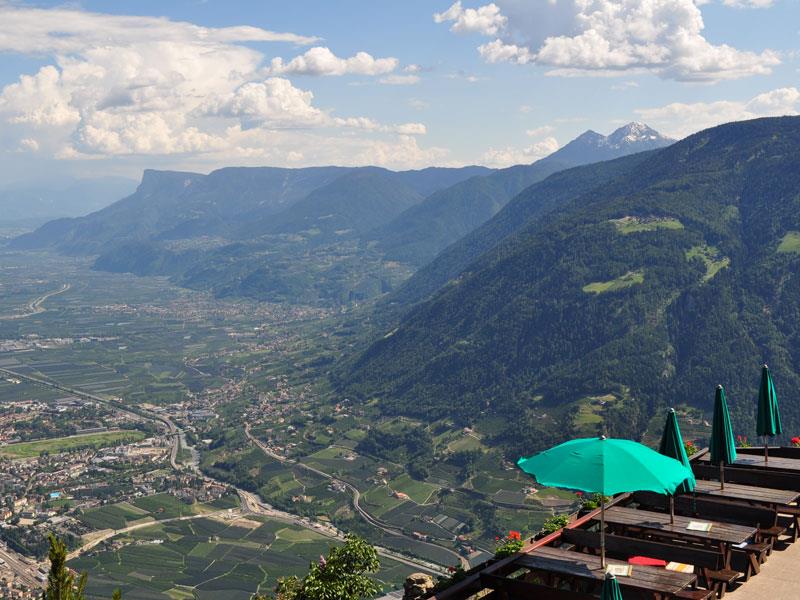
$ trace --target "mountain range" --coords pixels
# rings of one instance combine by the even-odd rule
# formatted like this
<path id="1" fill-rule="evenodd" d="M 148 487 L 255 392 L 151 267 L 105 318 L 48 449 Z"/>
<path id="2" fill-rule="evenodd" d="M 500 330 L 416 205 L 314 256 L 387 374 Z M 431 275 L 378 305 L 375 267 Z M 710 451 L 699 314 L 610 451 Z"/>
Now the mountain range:
<path id="1" fill-rule="evenodd" d="M 440 168 L 395 172 L 375 167 L 348 168 L 328 167 L 293 169 L 263 168 L 226 168 L 207 174 L 147 170 L 134 194 L 85 217 L 55 220 L 10 242 L 14 249 L 49 249 L 70 254 L 98 255 L 95 268 L 146 275 L 168 275 L 181 285 L 210 290 L 219 295 L 245 295 L 264 300 L 303 302 L 347 302 L 379 295 L 395 288 L 415 270 L 432 259 L 440 250 L 487 221 L 522 189 L 568 167 L 667 144 L 672 142 L 643 125 L 632 123 L 606 137 L 589 131 L 551 155 L 535 163 L 494 171 L 484 167 Z"/>
<path id="2" fill-rule="evenodd" d="M 606 137 L 589 131 L 541 162 L 492 171 L 481 167 L 394 172 L 379 168 L 225 169 L 206 174 L 147 171 L 134 194 L 86 217 L 56 220 L 12 241 L 12 247 L 97 255 L 96 269 L 171 276 L 176 283 L 226 296 L 244 296 L 265 300 L 335 305 L 381 297 L 365 316 L 376 329 L 367 343 L 355 343 L 329 373 L 337 393 L 370 401 L 386 413 L 454 421 L 484 433 L 487 444 L 504 446 L 510 454 L 528 452 L 561 438 L 600 433 L 636 438 L 653 425 L 663 407 L 686 404 L 709 410 L 716 382 L 726 384 L 737 431 L 753 431 L 759 364 L 769 361 L 781 390 L 799 389 L 800 371 L 800 117 L 785 117 L 726 124 L 674 143 L 639 124 L 630 124 Z M 785 430 L 800 431 L 800 405 L 783 403 Z"/>
<path id="3" fill-rule="evenodd" d="M 663 149 L 560 173 L 526 190 L 472 235 L 451 247 L 409 284 L 448 278 L 429 299 L 419 302 L 342 363 L 332 378 L 342 394 L 371 401 L 388 413 L 450 420 L 488 432 L 487 442 L 505 446 L 511 454 L 533 451 L 559 439 L 601 433 L 638 439 L 664 407 L 686 404 L 710 410 L 717 382 L 726 386 L 736 430 L 753 434 L 760 363 L 768 361 L 787 400 L 781 404 L 785 431 L 800 431 L 800 405 L 791 400 L 800 380 L 800 120 L 798 116 L 733 123 L 701 132 Z M 541 216 L 540 203 L 557 203 L 559 208 Z"/>
<path id="4" fill-rule="evenodd" d="M 665 146 L 675 142 L 643 124 L 632 122 L 605 136 L 589 130 L 550 155 L 530 165 L 519 165 L 497 171 L 489 175 L 468 180 L 432 195 L 419 204 L 410 208 L 390 223 L 374 232 L 372 236 L 389 259 L 409 263 L 417 267 L 426 264 L 445 248 L 469 233 L 492 217 L 512 198 L 523 190 L 555 173 L 571 167 L 603 161 Z"/>

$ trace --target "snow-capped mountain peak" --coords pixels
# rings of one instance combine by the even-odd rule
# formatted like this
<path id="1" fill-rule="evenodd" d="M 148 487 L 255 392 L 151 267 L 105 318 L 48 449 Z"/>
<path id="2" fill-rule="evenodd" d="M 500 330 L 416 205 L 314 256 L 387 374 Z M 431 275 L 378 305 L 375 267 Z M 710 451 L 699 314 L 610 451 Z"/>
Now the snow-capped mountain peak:
<path id="1" fill-rule="evenodd" d="M 592 130 L 588 130 L 548 157 L 553 160 L 560 160 L 574 164 L 583 164 L 616 158 L 625 155 L 659 148 L 672 144 L 675 140 L 662 135 L 645 124 L 638 122 L 631 122 L 617 129 L 607 136 L 598 133 Z"/>

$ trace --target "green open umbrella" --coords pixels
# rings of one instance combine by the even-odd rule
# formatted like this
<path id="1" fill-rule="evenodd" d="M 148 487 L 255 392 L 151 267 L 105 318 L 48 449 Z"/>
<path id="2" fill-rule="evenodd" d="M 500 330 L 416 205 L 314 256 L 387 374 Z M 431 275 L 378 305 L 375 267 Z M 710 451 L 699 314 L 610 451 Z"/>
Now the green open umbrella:
<path id="1" fill-rule="evenodd" d="M 518 467 L 535 478 L 541 485 L 571 489 L 608 496 L 624 492 L 641 491 L 650 491 L 663 494 L 672 494 L 679 485 L 692 476 L 692 472 L 677 460 L 665 456 L 639 443 L 622 439 L 608 439 L 603 436 L 598 438 L 582 438 L 569 441 L 534 456 L 517 460 Z M 605 523 L 604 512 L 605 502 L 601 502 L 601 564 L 605 569 Z"/>
<path id="2" fill-rule="evenodd" d="M 679 461 L 691 472 L 690 464 L 685 449 L 674 408 L 670 408 L 668 412 L 666 421 L 659 447 L 659 453 Z M 693 473 L 690 478 L 688 478 L 681 484 L 677 487 L 676 492 L 688 493 L 694 490 L 696 483 Z M 674 496 L 670 494 L 670 520 L 674 523 Z"/>
<path id="3" fill-rule="evenodd" d="M 716 391 L 710 443 L 710 455 L 711 463 L 720 466 L 720 477 L 721 489 L 724 489 L 724 464 L 732 464 L 736 459 L 736 453 L 734 437 L 729 413 L 726 401 L 723 385 L 718 385 Z"/>
<path id="4" fill-rule="evenodd" d="M 757 435 L 764 436 L 764 453 L 765 463 L 768 462 L 768 443 L 767 438 L 782 434 L 782 428 L 776 393 L 770 370 L 765 363 L 762 368 L 761 379 L 759 394 L 757 416 Z"/>
<path id="5" fill-rule="evenodd" d="M 615 576 L 609 573 L 605 577 L 600 596 L 600 600 L 624 600 L 617 580 Z"/>

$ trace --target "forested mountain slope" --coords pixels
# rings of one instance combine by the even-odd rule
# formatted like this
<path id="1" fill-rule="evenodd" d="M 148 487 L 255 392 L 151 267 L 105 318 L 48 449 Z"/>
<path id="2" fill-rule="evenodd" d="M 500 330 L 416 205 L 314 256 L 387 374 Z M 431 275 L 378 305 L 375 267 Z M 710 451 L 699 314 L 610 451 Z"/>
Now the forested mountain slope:
<path id="1" fill-rule="evenodd" d="M 408 208 L 423 200 L 423 195 L 408 185 L 398 180 L 395 173 L 380 168 L 361 168 L 348 173 L 313 191 L 290 207 L 278 214 L 267 217 L 242 230 L 242 238 L 248 238 L 265 234 L 283 234 L 313 231 L 314 237 L 319 241 L 345 236 L 357 236 L 384 224 Z"/>
<path id="2" fill-rule="evenodd" d="M 388 298 L 391 302 L 412 303 L 425 299 L 452 279 L 459 276 L 471 262 L 534 219 L 540 218 L 569 201 L 632 170 L 640 163 L 649 157 L 651 153 L 643 152 L 618 159 L 568 169 L 554 174 L 543 181 L 528 187 L 506 204 L 504 208 L 487 222 L 455 242 L 438 254 L 432 261 L 421 268 L 399 289 Z"/>
<path id="3" fill-rule="evenodd" d="M 472 263 L 460 279 L 408 313 L 401 322 L 340 368 L 334 380 L 344 394 L 378 401 L 385 411 L 434 418 L 449 417 L 463 424 L 501 419 L 504 425 L 493 429 L 494 441 L 514 451 L 531 451 L 560 437 L 604 429 L 612 435 L 639 436 L 658 407 L 682 402 L 710 409 L 716 383 L 726 384 L 736 431 L 753 435 L 759 365 L 766 360 L 773 369 L 782 399 L 785 432 L 800 432 L 800 407 L 793 394 L 800 384 L 800 117 L 789 117 L 734 123 L 704 131 L 649 156 L 629 173 L 575 198 L 569 207 L 526 226 Z"/>

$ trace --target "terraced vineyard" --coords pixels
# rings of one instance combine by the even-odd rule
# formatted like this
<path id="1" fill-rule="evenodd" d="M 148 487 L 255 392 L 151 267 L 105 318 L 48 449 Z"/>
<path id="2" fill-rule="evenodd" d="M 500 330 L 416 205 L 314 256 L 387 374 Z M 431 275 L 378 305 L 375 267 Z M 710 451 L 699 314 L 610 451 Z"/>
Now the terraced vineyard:
<path id="1" fill-rule="evenodd" d="M 79 558 L 69 563 L 73 569 L 91 571 L 88 599 L 107 599 L 109 589 L 120 587 L 126 600 L 175 600 L 194 598 L 201 600 L 223 599 L 230 600 L 248 600 L 255 591 L 269 592 L 273 589 L 278 577 L 305 574 L 310 563 L 329 551 L 330 540 L 312 531 L 256 517 L 231 519 L 205 518 L 156 524 L 113 538 L 108 550 Z M 384 558 L 378 578 L 384 582 L 401 582 L 412 568 Z"/>

